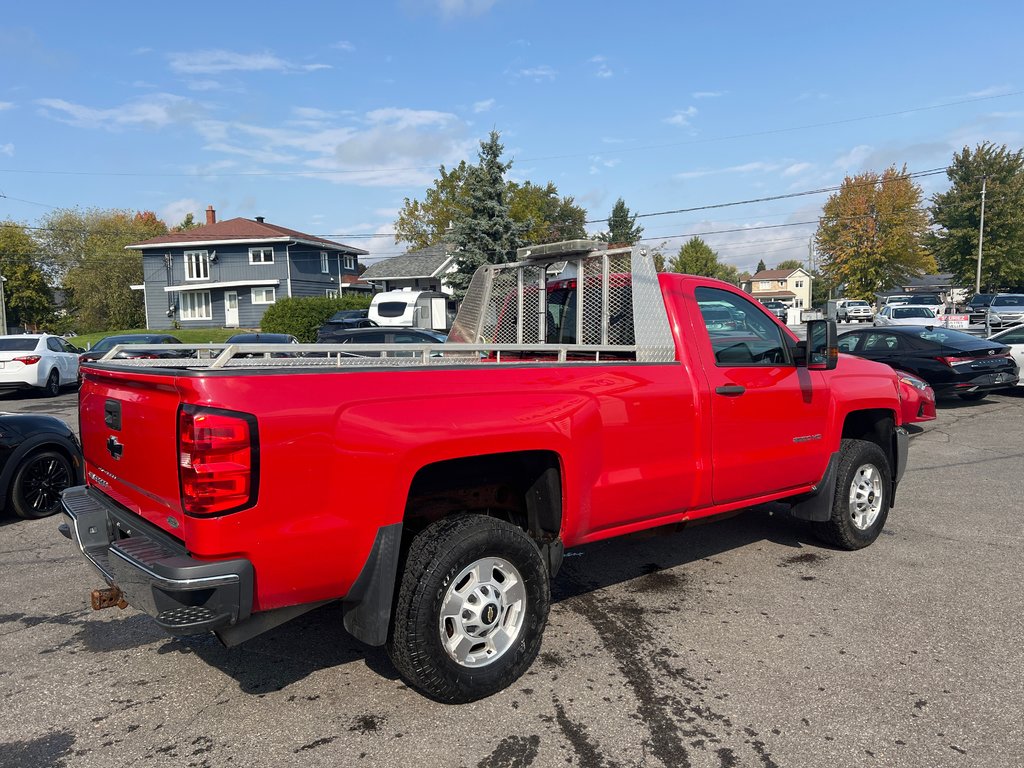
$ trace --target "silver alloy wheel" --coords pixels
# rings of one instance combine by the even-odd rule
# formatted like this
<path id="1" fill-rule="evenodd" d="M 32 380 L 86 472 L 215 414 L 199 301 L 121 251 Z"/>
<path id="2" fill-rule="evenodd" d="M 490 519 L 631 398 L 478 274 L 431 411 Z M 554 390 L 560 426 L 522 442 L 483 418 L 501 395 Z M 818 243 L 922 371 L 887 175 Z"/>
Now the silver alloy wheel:
<path id="1" fill-rule="evenodd" d="M 851 481 L 849 496 L 849 511 L 854 527 L 860 530 L 867 530 L 877 519 L 882 510 L 883 499 L 882 482 L 882 476 L 879 470 L 872 464 L 865 464 L 858 467 Z"/>
<path id="2" fill-rule="evenodd" d="M 479 668 L 494 662 L 517 642 L 525 621 L 527 596 L 524 582 L 518 570 L 509 562 L 499 557 L 487 557 L 476 561 L 464 568 L 453 581 L 443 599 L 439 620 L 439 627 L 441 642 L 449 656 L 462 667 Z"/>

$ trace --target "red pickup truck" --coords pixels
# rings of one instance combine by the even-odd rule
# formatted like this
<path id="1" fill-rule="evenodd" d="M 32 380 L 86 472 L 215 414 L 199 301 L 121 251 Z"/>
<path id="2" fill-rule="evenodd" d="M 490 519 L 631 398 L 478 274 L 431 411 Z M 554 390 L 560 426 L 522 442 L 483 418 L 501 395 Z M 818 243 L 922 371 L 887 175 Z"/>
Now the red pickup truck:
<path id="1" fill-rule="evenodd" d="M 64 530 L 110 586 L 93 592 L 94 608 L 131 604 L 176 636 L 212 631 L 230 647 L 328 601 L 343 601 L 345 629 L 368 644 L 385 645 L 401 676 L 425 694 L 443 702 L 466 702 L 500 691 L 524 673 L 538 653 L 550 603 L 549 580 L 557 573 L 565 548 L 667 524 L 678 524 L 780 499 L 833 545 L 852 550 L 872 544 L 884 524 L 908 456 L 897 379 L 889 367 L 837 353 L 832 321 L 810 321 L 803 342 L 751 297 L 719 280 L 655 272 L 651 255 L 642 248 L 603 249 L 586 240 L 524 250 L 516 263 L 486 266 L 476 274 L 446 344 L 364 349 L 362 345 L 290 345 L 191 347 L 175 359 L 106 359 L 85 365 L 79 405 L 86 483 L 64 493 Z"/>

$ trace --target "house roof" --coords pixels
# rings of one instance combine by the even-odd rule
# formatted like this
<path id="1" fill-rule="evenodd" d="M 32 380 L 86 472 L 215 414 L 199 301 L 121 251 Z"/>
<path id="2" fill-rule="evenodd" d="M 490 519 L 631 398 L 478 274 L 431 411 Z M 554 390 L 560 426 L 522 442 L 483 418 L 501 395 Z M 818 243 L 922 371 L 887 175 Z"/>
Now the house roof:
<path id="1" fill-rule="evenodd" d="M 788 269 L 762 270 L 753 275 L 750 280 L 777 280 L 786 279 L 796 272 L 799 271 L 806 273 L 801 267 L 796 269 Z"/>
<path id="2" fill-rule="evenodd" d="M 394 279 L 428 278 L 437 276 L 446 269 L 454 258 L 450 251 L 450 244 L 440 243 L 377 262 L 366 269 L 361 278 L 368 281 Z"/>
<path id="3" fill-rule="evenodd" d="M 791 291 L 785 290 L 777 290 L 773 291 L 760 291 L 756 292 L 756 296 L 758 299 L 779 298 L 783 298 L 792 299 L 796 297 L 796 294 Z"/>
<path id="4" fill-rule="evenodd" d="M 125 248 L 143 250 L 147 249 L 172 246 L 185 246 L 214 245 L 227 242 L 239 241 L 250 242 L 278 242 L 295 241 L 364 256 L 368 251 L 316 236 L 304 233 L 277 225 L 239 217 L 181 231 L 176 231 L 127 246 Z"/>

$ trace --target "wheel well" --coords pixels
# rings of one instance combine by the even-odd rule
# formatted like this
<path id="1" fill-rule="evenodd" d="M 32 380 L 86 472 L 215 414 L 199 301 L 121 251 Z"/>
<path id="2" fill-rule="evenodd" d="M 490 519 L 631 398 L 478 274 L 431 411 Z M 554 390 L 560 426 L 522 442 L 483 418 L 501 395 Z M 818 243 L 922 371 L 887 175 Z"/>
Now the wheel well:
<path id="1" fill-rule="evenodd" d="M 522 528 L 539 540 L 553 539 L 560 533 L 562 513 L 562 493 L 560 463 L 557 454 L 547 451 L 524 451 L 454 459 L 425 466 L 414 477 L 407 500 L 404 519 L 405 530 L 413 534 L 435 521 L 455 512 L 476 512 L 504 519 Z"/>
<path id="2" fill-rule="evenodd" d="M 843 424 L 842 438 L 863 440 L 875 443 L 884 451 L 891 468 L 895 467 L 893 442 L 895 438 L 894 431 L 894 417 L 891 411 L 884 409 L 868 409 L 848 414 Z"/>

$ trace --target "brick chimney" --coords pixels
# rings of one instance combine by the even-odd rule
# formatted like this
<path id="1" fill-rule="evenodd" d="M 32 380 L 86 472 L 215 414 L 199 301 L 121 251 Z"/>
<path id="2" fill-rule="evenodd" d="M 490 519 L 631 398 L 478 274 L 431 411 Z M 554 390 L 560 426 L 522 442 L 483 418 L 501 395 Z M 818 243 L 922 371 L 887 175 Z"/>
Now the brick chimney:
<path id="1" fill-rule="evenodd" d="M 206 212 L 206 225 L 216 224 L 216 212 L 212 205 L 208 205 Z"/>

